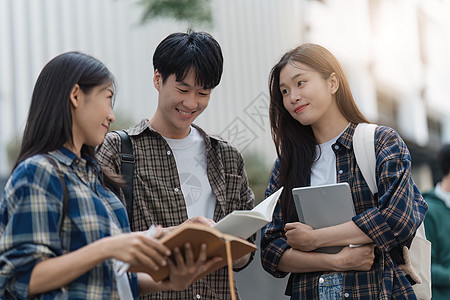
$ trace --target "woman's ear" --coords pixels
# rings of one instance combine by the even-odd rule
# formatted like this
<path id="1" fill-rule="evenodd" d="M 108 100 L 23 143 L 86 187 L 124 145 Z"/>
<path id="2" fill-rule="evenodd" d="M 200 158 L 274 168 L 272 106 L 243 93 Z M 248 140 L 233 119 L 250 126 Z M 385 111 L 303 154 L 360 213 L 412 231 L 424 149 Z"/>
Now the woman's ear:
<path id="1" fill-rule="evenodd" d="M 70 96 L 70 101 L 73 108 L 77 108 L 79 106 L 81 93 L 82 92 L 80 86 L 77 84 L 75 84 L 71 91 Z"/>
<path id="2" fill-rule="evenodd" d="M 334 95 L 337 91 L 339 88 L 339 80 L 334 72 L 329 76 L 329 85 L 331 94 Z"/>

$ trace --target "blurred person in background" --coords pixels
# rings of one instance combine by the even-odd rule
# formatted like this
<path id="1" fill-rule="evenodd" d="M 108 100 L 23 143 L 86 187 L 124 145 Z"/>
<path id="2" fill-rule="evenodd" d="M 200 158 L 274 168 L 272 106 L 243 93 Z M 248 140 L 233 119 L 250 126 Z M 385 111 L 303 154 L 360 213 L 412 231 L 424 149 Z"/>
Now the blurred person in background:
<path id="1" fill-rule="evenodd" d="M 441 149 L 438 155 L 438 164 L 443 176 L 440 182 L 430 191 L 424 194 L 424 198 L 427 202 L 429 208 L 424 222 L 427 238 L 431 243 L 431 250 L 432 254 L 431 258 L 432 290 L 432 299 L 437 300 L 450 299 L 450 144 L 446 144 Z"/>

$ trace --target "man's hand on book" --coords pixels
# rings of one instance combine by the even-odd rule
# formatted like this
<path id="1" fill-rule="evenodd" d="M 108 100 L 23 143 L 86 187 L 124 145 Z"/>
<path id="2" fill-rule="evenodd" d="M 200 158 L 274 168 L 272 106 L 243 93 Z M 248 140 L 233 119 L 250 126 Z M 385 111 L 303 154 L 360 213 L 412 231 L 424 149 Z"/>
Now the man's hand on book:
<path id="1" fill-rule="evenodd" d="M 199 275 L 207 270 L 213 265 L 222 260 L 222 257 L 214 257 L 208 260 L 207 257 L 206 245 L 202 243 L 198 259 L 195 260 L 191 245 L 185 243 L 184 256 L 178 248 L 175 248 L 173 252 L 173 259 L 168 261 L 170 272 L 169 278 L 162 283 L 167 285 L 171 290 L 183 290 L 193 283 L 193 280 Z"/>

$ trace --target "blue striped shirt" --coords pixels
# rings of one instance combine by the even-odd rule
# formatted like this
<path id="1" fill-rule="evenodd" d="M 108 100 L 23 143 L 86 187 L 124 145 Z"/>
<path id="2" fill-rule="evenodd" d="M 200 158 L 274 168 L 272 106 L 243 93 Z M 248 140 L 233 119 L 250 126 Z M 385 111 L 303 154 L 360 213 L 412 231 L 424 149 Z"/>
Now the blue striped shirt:
<path id="1" fill-rule="evenodd" d="M 353 150 L 352 138 L 356 124 L 351 124 L 332 146 L 336 156 L 336 162 L 337 182 L 348 182 L 352 191 L 353 200 L 357 215 L 352 219 L 360 229 L 376 243 L 375 260 L 372 268 L 369 272 L 351 271 L 343 272 L 344 278 L 343 296 L 347 299 L 416 299 L 413 289 L 404 274 L 388 253 L 394 247 L 408 243 L 424 218 L 427 207 L 411 176 L 411 159 L 410 154 L 405 143 L 393 129 L 386 127 L 377 127 L 375 138 L 376 166 L 376 176 L 378 183 L 378 194 L 373 197 L 356 162 Z M 264 269 L 276 277 L 285 277 L 288 273 L 277 270 L 281 256 L 290 247 L 287 243 L 284 233 L 284 227 L 285 221 L 278 204 L 272 222 L 262 229 L 261 248 L 261 259 Z M 294 299 L 319 299 L 318 290 L 318 282 L 321 272 L 299 273 L 291 274 L 291 289 L 286 291 Z M 279 188 L 279 162 L 277 161 L 273 169 L 266 195 L 270 195 Z"/>
<path id="2" fill-rule="evenodd" d="M 45 156 L 36 155 L 20 163 L 14 171 L 6 185 L 1 197 L 0 211 L 0 298 L 26 299 L 28 292 L 28 286 L 32 270 L 37 263 L 44 259 L 59 256 L 74 251 L 99 239 L 129 231 L 129 225 L 125 209 L 122 204 L 112 192 L 102 187 L 100 180 L 101 170 L 98 164 L 91 158 L 79 158 L 65 147 L 48 154 L 55 160 L 63 173 L 68 195 L 67 212 L 60 231 L 63 201 L 63 187 L 57 172 Z M 119 299 L 111 259 L 104 261 L 63 288 L 38 295 L 33 299 Z M 134 297 L 138 297 L 137 274 L 129 274 Z"/>

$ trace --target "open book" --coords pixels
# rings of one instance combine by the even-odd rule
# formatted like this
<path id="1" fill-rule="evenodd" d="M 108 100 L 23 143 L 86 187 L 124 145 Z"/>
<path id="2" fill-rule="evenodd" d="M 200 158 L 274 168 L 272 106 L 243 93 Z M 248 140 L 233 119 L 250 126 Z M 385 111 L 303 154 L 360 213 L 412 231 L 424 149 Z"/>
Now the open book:
<path id="1" fill-rule="evenodd" d="M 207 259 L 218 256 L 222 257 L 221 261 L 215 264 L 205 272 L 199 275 L 196 279 L 197 280 L 213 272 L 226 265 L 227 265 L 227 258 L 225 240 L 230 241 L 231 254 L 233 261 L 245 255 L 254 251 L 257 249 L 256 245 L 247 241 L 246 240 L 222 233 L 214 228 L 202 224 L 192 223 L 186 223 L 161 238 L 160 241 L 172 250 L 176 247 L 183 251 L 185 243 L 190 243 L 194 253 L 194 258 L 197 259 L 200 251 L 201 244 L 204 243 L 207 245 Z M 150 271 L 148 274 L 156 281 L 165 280 L 169 275 L 169 268 L 167 267 L 162 267 L 157 271 Z"/>
<path id="2" fill-rule="evenodd" d="M 246 239 L 253 235 L 256 232 L 271 221 L 276 204 L 284 188 L 282 187 L 260 203 L 251 210 L 236 210 L 226 216 L 214 225 L 213 227 L 223 233 L 229 234 Z"/>

